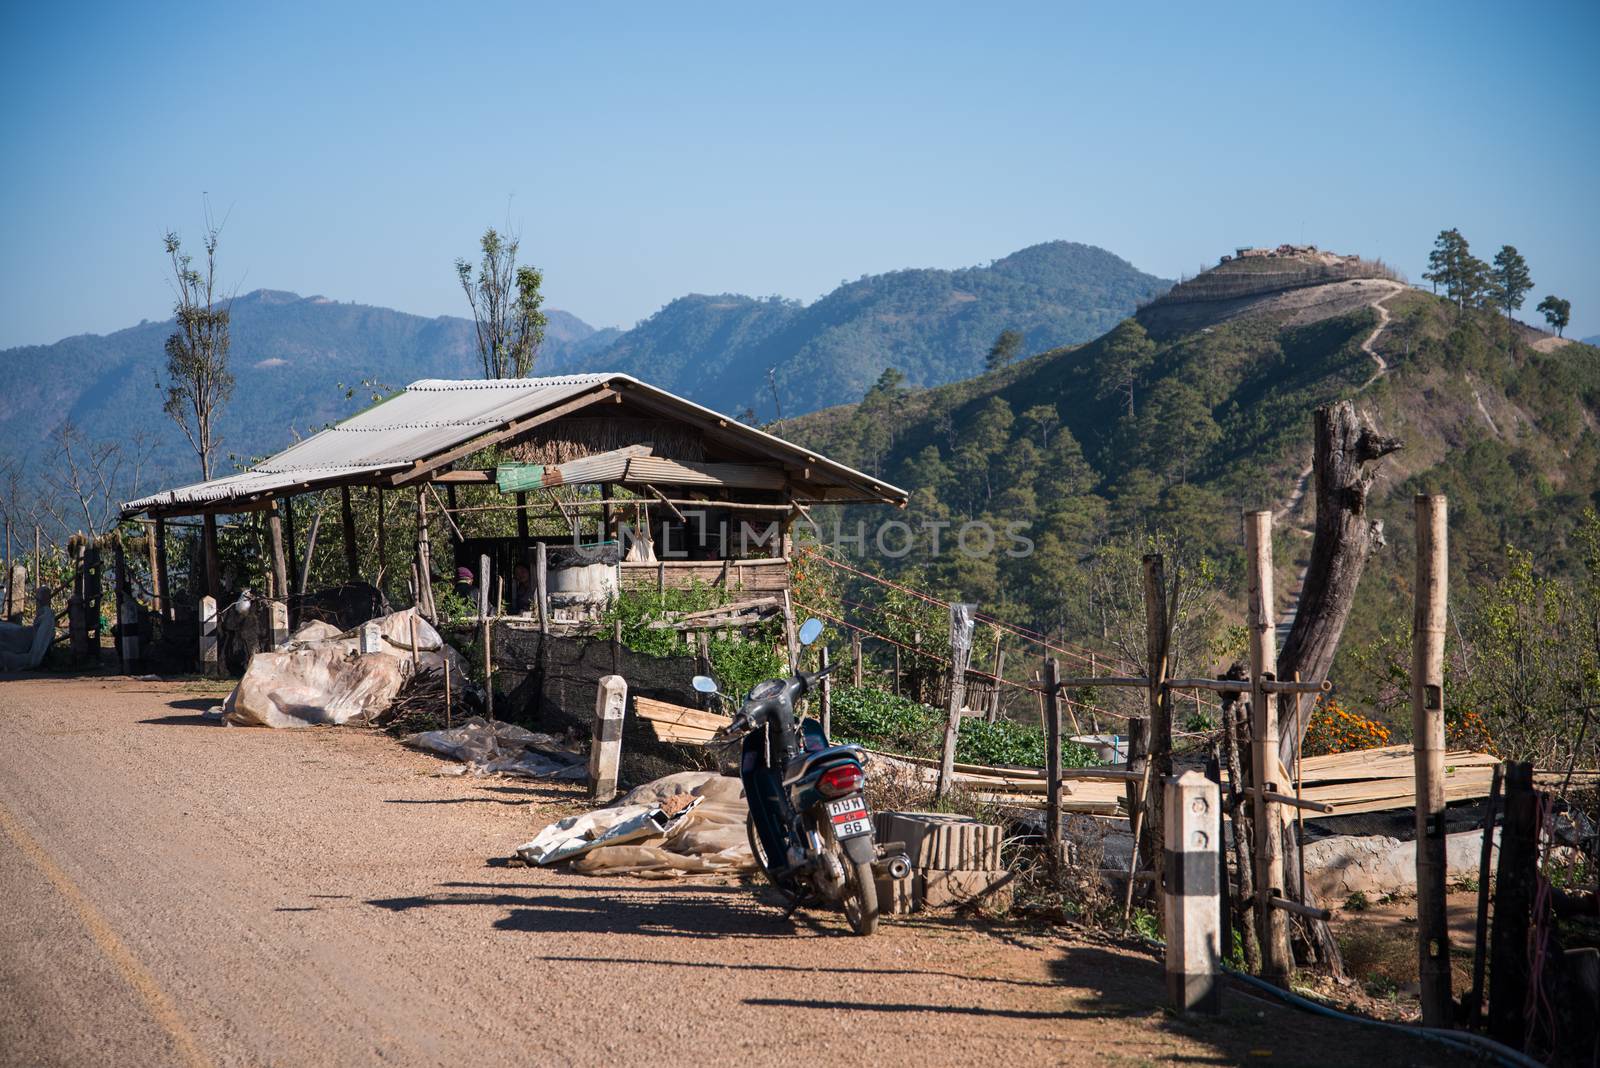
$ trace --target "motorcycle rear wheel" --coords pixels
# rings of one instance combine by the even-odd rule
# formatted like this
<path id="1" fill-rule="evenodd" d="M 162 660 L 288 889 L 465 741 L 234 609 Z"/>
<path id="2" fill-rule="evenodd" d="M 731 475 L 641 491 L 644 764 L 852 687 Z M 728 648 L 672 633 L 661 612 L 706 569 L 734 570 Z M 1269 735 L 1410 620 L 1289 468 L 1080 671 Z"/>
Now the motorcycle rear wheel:
<path id="1" fill-rule="evenodd" d="M 853 932 L 860 936 L 871 935 L 876 931 L 880 913 L 875 879 L 871 862 L 856 863 L 852 861 L 837 838 L 833 837 L 832 828 L 829 823 L 827 835 L 845 874 L 845 889 L 840 905 Z"/>

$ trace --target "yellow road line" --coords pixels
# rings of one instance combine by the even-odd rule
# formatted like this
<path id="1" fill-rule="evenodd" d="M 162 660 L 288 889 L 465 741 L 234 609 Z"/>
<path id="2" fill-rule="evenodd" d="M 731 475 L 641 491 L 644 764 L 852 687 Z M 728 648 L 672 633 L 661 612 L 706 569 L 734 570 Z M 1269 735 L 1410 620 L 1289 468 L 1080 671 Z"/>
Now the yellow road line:
<path id="1" fill-rule="evenodd" d="M 57 890 L 78 915 L 90 936 L 122 977 L 142 1000 L 153 1019 L 171 1037 L 183 1062 L 195 1066 L 206 1066 L 210 1063 L 200 1050 L 198 1044 L 169 997 L 149 971 L 137 960 L 97 908 L 5 807 L 0 803 L 0 826 Z"/>

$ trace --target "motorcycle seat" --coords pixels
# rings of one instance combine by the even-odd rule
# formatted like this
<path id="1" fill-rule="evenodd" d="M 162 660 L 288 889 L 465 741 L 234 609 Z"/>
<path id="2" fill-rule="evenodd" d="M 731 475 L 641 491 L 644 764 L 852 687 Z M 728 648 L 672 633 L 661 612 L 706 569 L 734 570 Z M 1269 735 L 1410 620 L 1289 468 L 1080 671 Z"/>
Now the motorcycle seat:
<path id="1" fill-rule="evenodd" d="M 855 745 L 840 745 L 800 754 L 788 762 L 783 779 L 783 786 L 788 787 L 807 775 L 814 766 L 849 758 L 865 765 L 866 753 L 862 747 Z"/>

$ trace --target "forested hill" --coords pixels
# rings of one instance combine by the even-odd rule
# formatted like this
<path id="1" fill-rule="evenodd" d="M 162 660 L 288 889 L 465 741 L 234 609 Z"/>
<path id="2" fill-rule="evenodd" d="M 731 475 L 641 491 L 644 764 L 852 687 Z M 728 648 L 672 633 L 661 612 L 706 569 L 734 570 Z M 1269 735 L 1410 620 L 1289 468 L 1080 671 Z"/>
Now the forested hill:
<path id="1" fill-rule="evenodd" d="M 427 318 L 393 310 L 263 289 L 238 296 L 232 303 L 232 369 L 237 387 L 222 416 L 221 471 L 231 470 L 227 455 L 253 457 L 277 451 L 291 442 L 294 434 L 314 431 L 365 404 L 363 380 L 396 389 L 420 377 L 479 377 L 472 322 L 454 316 Z M 171 319 L 147 322 L 106 335 L 78 335 L 50 345 L 20 347 L 0 352 L 7 387 L 0 394 L 0 461 L 34 455 L 65 420 L 74 424 L 89 441 L 128 441 L 139 434 L 154 446 L 143 485 L 198 477 L 195 459 L 176 427 L 163 415 L 156 379 L 165 362 L 164 343 L 174 328 Z M 544 356 L 551 361 L 593 345 L 603 346 L 617 332 L 596 330 L 567 312 L 550 310 Z M 355 386 L 357 398 L 345 396 Z"/>
<path id="2" fill-rule="evenodd" d="M 1477 579 L 1503 573 L 1505 543 L 1526 547 L 1557 571 L 1578 566 L 1572 533 L 1583 509 L 1600 501 L 1600 351 L 1579 343 L 1563 343 L 1485 310 L 1458 311 L 1438 297 L 1375 276 L 1305 288 L 1252 303 L 1212 302 L 1184 328 L 1161 330 L 1130 318 L 1087 345 L 1050 350 L 981 376 L 935 389 L 912 390 L 889 374 L 859 403 L 787 421 L 777 431 L 912 490 L 908 522 L 917 529 L 945 522 L 942 555 L 930 557 L 927 535 L 911 555 L 871 561 L 892 570 L 918 569 L 919 580 L 1041 628 L 1082 639 L 1099 637 L 1105 626 L 1107 545 L 1133 555 L 1153 528 L 1214 566 L 1219 586 L 1238 592 L 1240 514 L 1243 509 L 1297 505 L 1279 524 L 1280 591 L 1287 602 L 1310 541 L 1292 530 L 1307 525 L 1310 499 L 1294 495 L 1311 453 L 1311 412 L 1319 404 L 1350 396 L 1407 447 L 1388 461 L 1375 490 L 1378 514 L 1386 518 L 1390 543 L 1374 558 L 1351 631 L 1372 633 L 1401 606 L 1410 550 L 1410 497 L 1422 489 L 1451 495 L 1453 571 Z M 1032 555 L 969 557 L 955 550 L 950 534 L 970 519 L 1023 530 L 1036 546 Z M 1392 318 L 1372 343 L 1388 373 L 1361 347 L 1380 325 L 1379 300 Z M 1174 322 L 1171 306 L 1150 318 Z"/>
<path id="3" fill-rule="evenodd" d="M 954 270 L 914 269 L 869 276 L 844 284 L 812 304 L 735 295 L 691 295 L 676 300 L 601 351 L 574 352 L 548 366 L 548 370 L 608 369 L 628 372 L 735 416 L 747 412 L 762 420 L 793 415 L 860 398 L 888 366 L 897 367 L 911 385 L 936 385 L 977 374 L 998 334 L 1010 328 L 1024 334 L 1030 351 L 1089 340 L 1164 290 L 1170 283 L 1142 272 L 1110 252 L 1091 246 L 1059 241 L 1029 247 L 986 266 Z"/>

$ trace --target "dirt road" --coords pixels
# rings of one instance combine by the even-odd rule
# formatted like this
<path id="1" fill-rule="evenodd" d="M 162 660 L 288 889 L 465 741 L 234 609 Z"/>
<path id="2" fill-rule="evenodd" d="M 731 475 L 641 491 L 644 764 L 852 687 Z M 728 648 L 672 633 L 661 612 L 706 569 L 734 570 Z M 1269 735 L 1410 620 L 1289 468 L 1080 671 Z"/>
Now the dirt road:
<path id="1" fill-rule="evenodd" d="M 361 729 L 224 729 L 198 717 L 211 700 L 176 682 L 0 680 L 0 991 L 0 1064 L 595 1064 L 811 1064 L 828 1055 L 854 1063 L 978 1064 L 1203 1062 L 1212 1064 L 1445 1063 L 1440 1053 L 1388 1035 L 1298 1014 L 1234 990 L 1222 1021 L 1186 1022 L 1163 1013 L 1161 969 L 1151 956 L 1042 929 L 935 918 L 895 921 L 870 940 L 848 937 L 834 917 L 788 920 L 737 883 L 660 883 L 488 866 L 576 798 L 570 787 L 434 777 L 438 763 Z"/>

